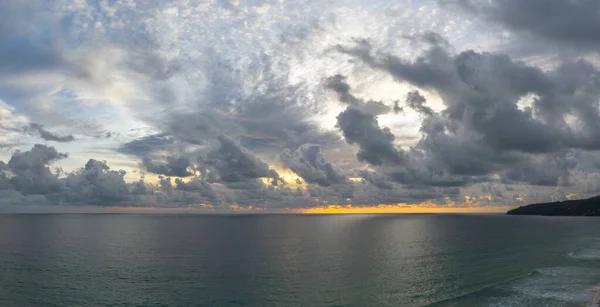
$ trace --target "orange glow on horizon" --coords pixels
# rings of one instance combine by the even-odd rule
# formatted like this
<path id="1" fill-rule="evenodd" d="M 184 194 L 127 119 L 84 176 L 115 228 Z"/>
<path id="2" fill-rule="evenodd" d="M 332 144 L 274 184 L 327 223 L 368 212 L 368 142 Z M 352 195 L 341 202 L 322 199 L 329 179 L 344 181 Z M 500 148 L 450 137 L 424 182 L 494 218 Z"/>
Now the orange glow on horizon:
<path id="1" fill-rule="evenodd" d="M 206 204 L 198 204 L 185 207 L 100 207 L 87 206 L 81 207 L 66 207 L 54 208 L 56 212 L 75 213 L 167 213 L 180 214 L 185 213 L 190 214 L 225 214 L 229 213 L 236 214 L 343 214 L 404 214 L 427 213 L 503 213 L 515 207 L 513 206 L 473 207 L 438 207 L 429 205 L 390 205 L 368 206 L 367 207 L 347 205 L 332 205 L 317 207 L 297 209 L 283 208 L 279 209 L 248 206 L 249 207 L 241 206 L 235 204 L 227 206 L 221 208 Z"/>
<path id="2" fill-rule="evenodd" d="M 508 206 L 480 207 L 435 207 L 415 205 L 384 205 L 365 207 L 343 206 L 330 205 L 326 207 L 318 207 L 293 210 L 294 213 L 309 214 L 398 214 L 421 213 L 503 213 L 513 208 L 514 207 Z"/>

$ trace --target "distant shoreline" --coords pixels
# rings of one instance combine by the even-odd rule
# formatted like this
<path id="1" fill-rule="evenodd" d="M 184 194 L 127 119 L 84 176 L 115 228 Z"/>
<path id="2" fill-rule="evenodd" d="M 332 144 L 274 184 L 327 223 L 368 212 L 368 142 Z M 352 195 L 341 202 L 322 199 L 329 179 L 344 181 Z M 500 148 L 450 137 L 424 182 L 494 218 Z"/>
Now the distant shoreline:
<path id="1" fill-rule="evenodd" d="M 511 215 L 530 215 L 553 216 L 600 216 L 600 196 L 596 196 L 591 198 L 579 200 L 569 200 L 560 202 L 546 203 L 533 204 L 516 208 L 508 211 L 506 214 Z"/>

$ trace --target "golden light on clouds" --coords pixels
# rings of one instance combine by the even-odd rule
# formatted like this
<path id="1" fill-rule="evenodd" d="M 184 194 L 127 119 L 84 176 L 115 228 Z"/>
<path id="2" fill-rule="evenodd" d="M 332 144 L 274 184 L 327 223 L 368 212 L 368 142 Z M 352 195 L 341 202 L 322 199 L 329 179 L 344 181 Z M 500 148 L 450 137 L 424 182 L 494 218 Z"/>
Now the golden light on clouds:
<path id="1" fill-rule="evenodd" d="M 278 171 L 280 177 L 288 184 L 292 186 L 296 186 L 299 181 L 302 182 L 302 180 L 300 176 L 288 169 Z"/>
<path id="2" fill-rule="evenodd" d="M 297 188 L 306 189 L 305 184 L 301 177 L 292 171 L 288 169 L 275 168 L 274 169 L 278 173 L 280 178 L 284 180 L 287 187 L 293 188 Z M 272 178 L 263 177 L 259 179 L 266 185 L 271 185 Z"/>
<path id="3" fill-rule="evenodd" d="M 568 200 L 575 200 L 581 198 L 579 194 L 577 193 L 568 193 L 565 195 Z"/>

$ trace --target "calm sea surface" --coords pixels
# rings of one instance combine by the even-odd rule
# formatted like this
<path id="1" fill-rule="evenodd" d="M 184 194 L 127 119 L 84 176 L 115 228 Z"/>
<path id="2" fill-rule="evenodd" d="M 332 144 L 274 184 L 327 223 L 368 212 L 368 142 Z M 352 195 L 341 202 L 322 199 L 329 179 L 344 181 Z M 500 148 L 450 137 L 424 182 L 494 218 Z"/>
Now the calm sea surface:
<path id="1" fill-rule="evenodd" d="M 600 282 L 600 219 L 576 217 L 527 217 L 496 215 L 349 215 L 327 216 L 271 215 L 220 216 L 206 215 L 91 215 L 0 215 L 0 306 L 362 306 L 579 306 L 584 305 L 589 297 L 589 289 Z"/>

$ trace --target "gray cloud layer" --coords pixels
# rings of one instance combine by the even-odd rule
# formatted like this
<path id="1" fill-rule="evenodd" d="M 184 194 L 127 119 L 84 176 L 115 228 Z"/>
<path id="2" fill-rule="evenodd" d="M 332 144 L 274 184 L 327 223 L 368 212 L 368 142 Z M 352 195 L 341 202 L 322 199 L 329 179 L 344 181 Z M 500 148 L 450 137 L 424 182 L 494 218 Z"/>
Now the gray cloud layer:
<path id="1" fill-rule="evenodd" d="M 361 147 L 358 158 L 370 163 L 392 180 L 407 185 L 444 186 L 463 186 L 479 182 L 491 181 L 498 177 L 505 183 L 557 186 L 570 186 L 578 162 L 573 157 L 573 151 L 598 150 L 600 85 L 599 72 L 593 65 L 583 60 L 565 60 L 553 70 L 547 71 L 513 60 L 508 55 L 469 51 L 453 54 L 444 47 L 435 44 L 414 60 L 408 61 L 389 54 L 375 52 L 367 42 L 362 41 L 354 48 L 338 47 L 341 52 L 361 59 L 373 68 L 390 73 L 396 80 L 434 92 L 442 98 L 446 108 L 438 114 L 425 105 L 425 98 L 416 91 L 408 94 L 406 105 L 425 116 L 421 128 L 422 139 L 409 150 L 402 150 L 393 144 L 394 136 L 386 130 L 379 128 L 375 117 L 364 113 L 357 108 L 349 108 L 338 116 L 338 126 L 349 143 L 358 143 Z M 522 100 L 530 97 L 531 106 L 522 105 Z M 366 174 L 371 181 L 372 174 Z"/>
<path id="2" fill-rule="evenodd" d="M 121 170 L 111 170 L 106 162 L 91 159 L 81 168 L 66 174 L 51 168 L 52 163 L 68 156 L 51 147 L 36 144 L 30 151 L 15 152 L 9 163 L 0 162 L 0 205 L 75 205 L 183 207 L 196 204 L 203 204 L 226 209 L 233 204 L 246 207 L 251 206 L 263 208 L 303 208 L 321 205 L 354 203 L 362 205 L 376 205 L 384 203 L 411 202 L 435 199 L 442 202 L 458 195 L 457 191 L 437 188 L 407 189 L 392 183 L 379 182 L 375 179 L 353 182 L 335 166 L 326 160 L 318 145 L 303 144 L 296 152 L 285 150 L 281 155 L 282 162 L 298 173 L 306 183 L 306 189 L 292 185 L 279 177 L 276 172 L 246 149 L 228 137 L 219 137 L 219 142 L 206 151 L 199 153 L 196 167 L 200 174 L 191 176 L 188 180 L 160 176 L 158 184 L 151 184 L 142 180 L 127 183 L 124 179 L 126 172 Z"/>
<path id="3" fill-rule="evenodd" d="M 356 97 L 350 93 L 350 86 L 346 81 L 346 77 L 341 75 L 334 75 L 336 76 L 329 77 L 326 82 L 326 87 L 336 92 L 338 95 L 340 101 L 352 107 L 360 110 L 366 113 L 377 115 L 388 113 L 391 108 L 380 101 L 374 101 L 372 100 L 364 101 Z"/>
<path id="4" fill-rule="evenodd" d="M 280 156 L 280 158 L 284 166 L 299 175 L 302 179 L 308 183 L 315 184 L 322 186 L 329 186 L 333 184 L 343 184 L 348 182 L 348 178 L 342 172 L 326 159 L 319 145 L 311 144 L 304 144 L 297 149 L 296 151 L 292 152 L 288 149 L 284 150 Z"/>
<path id="5" fill-rule="evenodd" d="M 70 142 L 75 140 L 75 137 L 72 135 L 59 135 L 51 132 L 47 130 L 40 124 L 30 123 L 24 130 L 28 133 L 38 135 L 43 139 L 47 141 L 64 142 Z"/>
<path id="6" fill-rule="evenodd" d="M 600 5 L 599 1 L 589 0 L 574 1 L 566 0 L 547 1 L 541 0 L 522 1 L 516 0 L 495 0 L 487 3 L 478 1 L 461 0 L 462 4 L 469 10 L 474 11 L 513 30 L 528 33 L 561 43 L 565 46 L 574 46 L 589 48 L 597 48 L 600 43 L 600 34 L 598 30 L 600 26 L 600 20 L 598 16 Z"/>
<path id="7" fill-rule="evenodd" d="M 172 2 L 150 1 L 135 9 L 120 1 L 103 2 L 93 7 L 72 5 L 71 1 L 44 3 L 39 1 L 7 2 L 0 10 L 0 116 L 0 125 L 5 131 L 49 142 L 68 152 L 84 133 L 77 130 L 78 118 L 85 111 L 103 118 L 106 126 L 94 132 L 123 128 L 107 147 L 139 164 L 141 172 L 160 176 L 156 185 L 145 181 L 126 182 L 126 172 L 109 168 L 107 162 L 93 159 L 68 174 L 52 167 L 68 157 L 49 145 L 35 145 L 31 150 L 14 152 L 7 163 L 0 162 L 0 204 L 26 203 L 155 206 L 182 206 L 201 203 L 216 206 L 303 207 L 329 203 L 365 205 L 371 204 L 432 201 L 442 204 L 458 202 L 482 193 L 493 196 L 492 204 L 512 204 L 521 199 L 546 200 L 564 192 L 599 193 L 598 176 L 600 141 L 600 71 L 590 58 L 600 44 L 599 1 L 460 1 L 463 7 L 515 35 L 528 39 L 538 52 L 550 44 L 577 51 L 575 56 L 557 51 L 558 59 L 542 66 L 511 56 L 500 48 L 494 52 L 457 50 L 453 40 L 431 31 L 425 22 L 398 32 L 392 23 L 383 26 L 394 30 L 349 44 L 338 24 L 338 5 L 317 1 L 290 6 L 273 1 L 214 3 L 209 13 L 201 10 L 204 1 Z M 366 88 L 386 78 L 400 84 L 406 95 L 371 99 Z M 420 138 L 409 144 L 399 144 L 408 137 L 392 125 L 414 115 Z M 303 184 L 292 184 L 273 168 L 275 162 L 299 176 Z M 343 10 L 355 5 L 367 16 L 372 8 L 348 1 Z M 187 23 L 186 14 L 196 14 L 194 22 Z M 121 112 L 133 114 L 122 124 Z M 363 19 L 351 22 L 360 29 Z M 324 6 L 337 8 L 323 14 Z M 316 63 L 323 66 L 313 70 L 309 66 Z M 4 124 L 23 117 L 18 124 Z M 309 50 L 325 44 L 322 51 Z M 61 79 L 60 87 L 49 81 Z"/>

